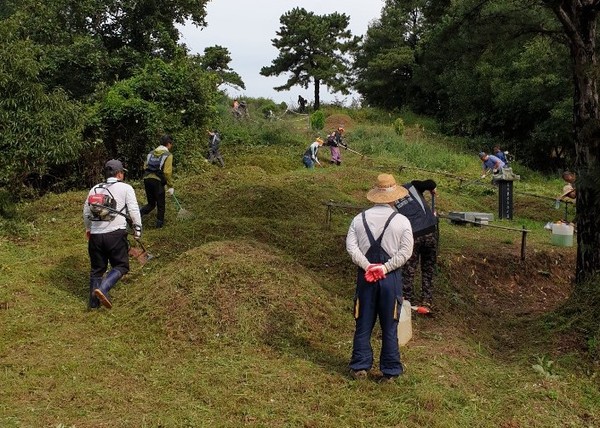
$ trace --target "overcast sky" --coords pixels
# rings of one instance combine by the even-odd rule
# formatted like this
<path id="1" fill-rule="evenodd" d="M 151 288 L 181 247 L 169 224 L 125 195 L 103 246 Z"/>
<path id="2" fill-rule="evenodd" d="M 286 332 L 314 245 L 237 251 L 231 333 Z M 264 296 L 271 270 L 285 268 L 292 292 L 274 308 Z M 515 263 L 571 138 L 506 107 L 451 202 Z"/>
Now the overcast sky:
<path id="1" fill-rule="evenodd" d="M 233 97 L 261 97 L 270 98 L 278 102 L 284 101 L 290 105 L 297 104 L 298 94 L 312 102 L 314 98 L 314 85 L 306 90 L 298 86 L 288 91 L 275 91 L 272 87 L 283 85 L 287 80 L 287 75 L 283 74 L 275 77 L 264 77 L 259 74 L 261 67 L 271 65 L 272 60 L 277 57 L 279 52 L 272 44 L 271 39 L 276 38 L 276 32 L 280 27 L 279 17 L 295 7 L 303 8 L 318 15 L 330 14 L 334 12 L 343 13 L 350 17 L 349 28 L 353 35 L 364 35 L 370 22 L 374 19 L 379 19 L 384 0 L 212 0 L 208 3 L 206 20 L 208 25 L 204 29 L 189 25 L 181 28 L 181 42 L 188 46 L 192 54 L 203 54 L 205 47 L 219 45 L 228 48 L 232 58 L 230 65 L 242 78 L 247 90 L 238 92 L 226 86 L 227 93 Z M 336 99 L 350 103 L 355 95 L 345 96 L 341 94 L 333 95 L 328 93 L 325 87 L 321 87 L 321 101 L 332 101 Z"/>

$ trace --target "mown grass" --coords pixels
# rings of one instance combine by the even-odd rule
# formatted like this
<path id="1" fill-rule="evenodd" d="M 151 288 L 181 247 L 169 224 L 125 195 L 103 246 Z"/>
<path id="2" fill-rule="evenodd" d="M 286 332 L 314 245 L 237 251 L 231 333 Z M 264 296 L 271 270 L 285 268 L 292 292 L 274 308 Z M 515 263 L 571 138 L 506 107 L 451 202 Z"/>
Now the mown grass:
<path id="1" fill-rule="evenodd" d="M 554 209 L 541 198 L 518 196 L 515 221 L 494 224 L 528 228 L 528 258 L 549 260 L 546 267 L 519 263 L 520 233 L 441 223 L 440 260 L 436 288 L 439 316 L 413 320 L 414 338 L 402 351 L 407 374 L 395 384 L 379 385 L 376 368 L 367 382 L 354 382 L 346 375 L 353 330 L 351 307 L 355 272 L 344 247 L 345 232 L 357 209 L 335 209 L 331 224 L 326 228 L 324 200 L 368 207 L 365 195 L 379 171 L 393 172 L 400 182 L 431 177 L 432 173 L 414 168 L 436 169 L 475 179 L 481 170 L 477 157 L 459 150 L 446 140 L 416 127 L 399 139 L 390 127 L 361 121 L 348 128 L 350 147 L 367 156 L 343 152 L 344 165 L 308 171 L 301 166 L 301 156 L 310 139 L 301 128 L 284 144 L 233 144 L 224 139 L 225 170 L 208 165 L 200 158 L 186 160 L 187 173 L 179 172 L 176 193 L 193 218 L 177 222 L 175 206 L 169 202 L 166 229 L 153 229 L 153 213 L 145 221 L 144 241 L 155 258 L 143 267 L 132 261 L 132 270 L 114 291 L 114 310 L 86 311 L 88 261 L 81 220 L 85 190 L 53 195 L 19 207 L 17 219 L 4 221 L 0 249 L 0 316 L 2 320 L 0 347 L 0 427 L 137 427 L 288 426 L 321 427 L 397 426 L 408 427 L 592 427 L 600 423 L 597 371 L 575 347 L 557 349 L 551 317 L 555 301 L 544 311 L 518 317 L 493 308 L 500 295 L 482 304 L 481 296 L 468 287 L 484 279 L 495 260 L 506 262 L 507 275 L 528 275 L 532 283 L 548 274 L 569 288 L 570 282 L 554 273 L 554 259 L 573 260 L 573 249 L 552 247 L 543 223 L 556 219 Z M 488 183 L 459 187 L 459 180 L 439 174 L 438 211 L 496 211 L 495 188 Z M 531 192 L 551 195 L 561 182 L 539 180 L 526 183 Z M 542 357 L 553 361 L 551 373 L 531 369 Z M 377 355 L 380 347 L 377 326 L 373 343 Z M 140 201 L 144 200 L 141 183 L 134 182 Z M 246 126 L 267 126 L 259 121 Z"/>

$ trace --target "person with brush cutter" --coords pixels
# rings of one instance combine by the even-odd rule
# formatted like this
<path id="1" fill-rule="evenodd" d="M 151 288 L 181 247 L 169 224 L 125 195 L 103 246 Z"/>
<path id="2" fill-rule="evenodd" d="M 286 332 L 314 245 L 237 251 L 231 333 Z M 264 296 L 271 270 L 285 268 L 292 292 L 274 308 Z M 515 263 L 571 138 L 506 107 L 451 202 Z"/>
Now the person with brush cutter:
<path id="1" fill-rule="evenodd" d="M 424 181 L 414 180 L 401 186 L 408 190 L 406 196 L 396 201 L 393 205 L 399 213 L 407 217 L 411 224 L 413 234 L 414 244 L 411 258 L 402 266 L 403 292 L 404 298 L 413 303 L 413 287 L 415 274 L 420 261 L 421 267 L 421 295 L 419 313 L 430 315 L 433 307 L 433 286 L 432 281 L 436 263 L 438 246 L 436 230 L 438 220 L 435 214 L 428 204 L 423 193 L 427 191 L 431 194 L 433 200 L 437 194 L 435 181 L 430 179 Z"/>
<path id="2" fill-rule="evenodd" d="M 403 301 L 401 268 L 411 256 L 413 247 L 413 236 L 409 220 L 394 209 L 393 205 L 396 200 L 404 198 L 408 192 L 404 187 L 397 185 L 393 176 L 389 174 L 379 174 L 374 188 L 367 193 L 367 199 L 376 204 L 353 218 L 347 234 L 346 248 L 354 264 L 358 266 L 354 302 L 355 330 L 350 364 L 351 376 L 356 379 L 366 378 L 373 363 L 373 350 L 370 342 L 373 329 L 378 316 L 382 333 L 382 344 L 380 356 L 380 368 L 383 375 L 381 382 L 390 382 L 402 374 L 404 369 L 400 359 L 400 352 L 397 337 L 398 324 Z"/>
<path id="3" fill-rule="evenodd" d="M 218 131 L 216 130 L 207 130 L 208 136 L 208 152 L 207 161 L 212 164 L 219 163 L 220 167 L 224 167 L 224 161 L 220 152 L 221 137 Z"/>
<path id="4" fill-rule="evenodd" d="M 127 274 L 129 270 L 129 262 L 127 232 L 128 223 L 134 231 L 134 239 L 140 240 L 142 232 L 142 222 L 138 204 L 134 190 L 130 185 L 123 182 L 126 170 L 121 161 L 112 159 L 105 163 L 104 170 L 106 181 L 95 186 L 90 190 L 83 208 L 83 219 L 88 241 L 88 252 L 91 264 L 89 290 L 89 308 L 98 308 L 100 304 L 110 309 L 112 305 L 109 292 L 123 275 Z M 106 273 L 110 261 L 111 270 Z"/>
<path id="5" fill-rule="evenodd" d="M 144 185 L 148 203 L 141 208 L 142 217 L 151 212 L 155 207 L 157 208 L 156 227 L 160 228 L 164 226 L 165 209 L 166 205 L 165 198 L 165 184 L 167 188 L 166 194 L 174 195 L 173 178 L 173 156 L 170 151 L 173 146 L 173 139 L 170 135 L 166 134 L 160 138 L 160 145 L 148 154 L 144 166 Z"/>
<path id="6" fill-rule="evenodd" d="M 344 129 L 341 124 L 337 129 L 330 134 L 327 139 L 327 144 L 330 148 L 331 156 L 330 163 L 337 165 L 341 165 L 341 160 L 340 147 L 343 147 L 347 149 L 347 145 L 344 143 L 343 138 Z"/>
<path id="7" fill-rule="evenodd" d="M 303 163 L 307 169 L 313 169 L 315 164 L 317 164 L 322 167 L 322 165 L 318 159 L 317 153 L 319 149 L 323 144 L 323 140 L 321 137 L 317 137 L 315 141 L 307 148 L 303 156 Z"/>
<path id="8" fill-rule="evenodd" d="M 499 173 L 505 167 L 505 163 L 497 157 L 493 155 L 489 155 L 484 152 L 480 152 L 478 156 L 482 162 L 483 173 L 481 178 L 485 178 L 487 174 L 490 170 L 495 174 Z"/>

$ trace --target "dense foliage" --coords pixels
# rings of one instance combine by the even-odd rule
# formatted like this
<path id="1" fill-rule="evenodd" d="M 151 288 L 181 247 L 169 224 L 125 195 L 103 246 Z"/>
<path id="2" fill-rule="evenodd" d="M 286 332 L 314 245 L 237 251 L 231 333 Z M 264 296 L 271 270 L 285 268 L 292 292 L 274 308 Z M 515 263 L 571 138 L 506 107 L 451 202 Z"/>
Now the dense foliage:
<path id="1" fill-rule="evenodd" d="M 39 46 L 29 40 L 18 39 L 15 35 L 18 23 L 10 21 L 0 28 L 0 39 L 5 40 L 0 45 L 0 58 L 9 59 L 0 61 L 0 91 L 3 95 L 0 101 L 0 145 L 5 161 L 0 172 L 0 183 L 11 183 L 16 194 L 19 190 L 21 183 L 38 183 L 49 171 L 50 167 L 62 165 L 77 158 L 82 146 L 81 134 L 84 123 L 84 108 L 80 103 L 69 98 L 68 94 L 61 88 L 50 89 L 40 81 L 42 65 L 38 59 L 43 53 Z"/>
<path id="2" fill-rule="evenodd" d="M 549 9 L 537 6 L 530 2 L 461 0 L 457 2 L 417 0 L 387 0 L 380 19 L 371 24 L 356 58 L 357 88 L 368 104 L 388 108 L 409 107 L 418 112 L 435 116 L 443 123 L 446 132 L 477 138 L 484 135 L 488 144 L 477 149 L 489 150 L 496 139 L 518 156 L 521 161 L 537 168 L 555 169 L 572 165 L 574 144 L 569 120 L 572 113 L 572 86 L 569 56 L 561 28 Z"/>
<path id="3" fill-rule="evenodd" d="M 190 56 L 178 43 L 179 33 L 175 26 L 189 20 L 198 25 L 204 25 L 206 1 L 175 0 L 167 3 L 154 1 L 114 0 L 99 2 L 94 0 L 8 1 L 0 6 L 0 86 L 3 96 L 0 102 L 0 145 L 8 162 L 0 173 L 0 184 L 15 183 L 29 185 L 37 189 L 48 188 L 59 183 L 84 184 L 78 179 L 83 169 L 97 171 L 99 162 L 106 156 L 120 157 L 131 164 L 134 174 L 146 148 L 156 144 L 158 134 L 166 131 L 178 133 L 189 127 L 202 127 L 210 118 L 219 81 L 219 73 L 228 72 L 225 78 L 242 85 L 241 79 L 229 70 L 227 64 L 230 58 L 226 49 L 207 51 L 207 58 Z M 18 185 L 15 196 L 27 189 Z"/>
<path id="4" fill-rule="evenodd" d="M 157 145 L 160 136 L 167 132 L 175 137 L 178 150 L 185 151 L 185 144 L 191 143 L 176 137 L 186 127 L 196 128 L 211 116 L 215 98 L 214 84 L 215 76 L 204 72 L 185 56 L 169 64 L 159 59 L 153 60 L 131 77 L 113 85 L 94 107 L 96 126 L 88 130 L 103 139 L 109 157 L 122 159 L 129 167 L 129 171 L 135 176 L 139 176 L 145 155 L 153 147 Z"/>

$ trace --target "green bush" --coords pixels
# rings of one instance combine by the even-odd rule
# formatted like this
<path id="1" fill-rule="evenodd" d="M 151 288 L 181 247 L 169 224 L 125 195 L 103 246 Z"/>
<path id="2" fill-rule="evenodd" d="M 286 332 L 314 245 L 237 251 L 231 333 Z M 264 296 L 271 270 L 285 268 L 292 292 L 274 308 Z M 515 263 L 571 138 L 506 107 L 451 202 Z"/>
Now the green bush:
<path id="1" fill-rule="evenodd" d="M 310 124 L 312 129 L 315 130 L 321 130 L 324 128 L 325 124 L 325 115 L 323 111 L 319 110 L 316 110 L 310 117 Z"/>
<path id="2" fill-rule="evenodd" d="M 405 130 L 405 126 L 404 122 L 402 118 L 398 118 L 394 121 L 393 125 L 395 133 L 399 136 L 401 136 L 403 135 Z"/>
<path id="3" fill-rule="evenodd" d="M 274 115 L 277 110 L 277 108 L 276 104 L 272 101 L 265 103 L 261 108 L 262 115 L 266 118 L 270 118 Z"/>
<path id="4" fill-rule="evenodd" d="M 90 131 L 101 138 L 109 156 L 123 160 L 127 165 L 133 178 L 141 175 L 145 154 L 158 144 L 160 136 L 165 133 L 173 134 L 175 141 L 175 151 L 186 152 L 188 142 L 193 143 L 185 131 L 189 128 L 201 130 L 208 126 L 210 119 L 216 115 L 215 103 L 216 95 L 214 88 L 213 76 L 204 72 L 185 59 L 177 62 L 167 63 L 157 59 L 149 63 L 129 79 L 121 81 L 112 86 L 94 108 L 94 115 Z"/>
<path id="5" fill-rule="evenodd" d="M 71 99 L 68 93 L 61 89 L 49 88 L 41 82 L 44 71 L 44 65 L 41 60 L 44 56 L 44 51 L 30 40 L 19 40 L 17 26 L 14 22 L 10 25 L 4 23 L 0 31 L 0 55 L 4 60 L 0 62 L 0 92 L 2 96 L 0 103 L 0 147 L 2 147 L 3 163 L 0 173 L 0 186 L 11 184 L 12 191 L 20 196 L 35 187 L 38 182 L 48 187 L 63 178 L 66 170 L 59 168 L 78 158 L 82 142 L 81 136 L 85 114 L 85 109 L 82 104 Z M 60 175 L 48 173 L 55 166 Z"/>

